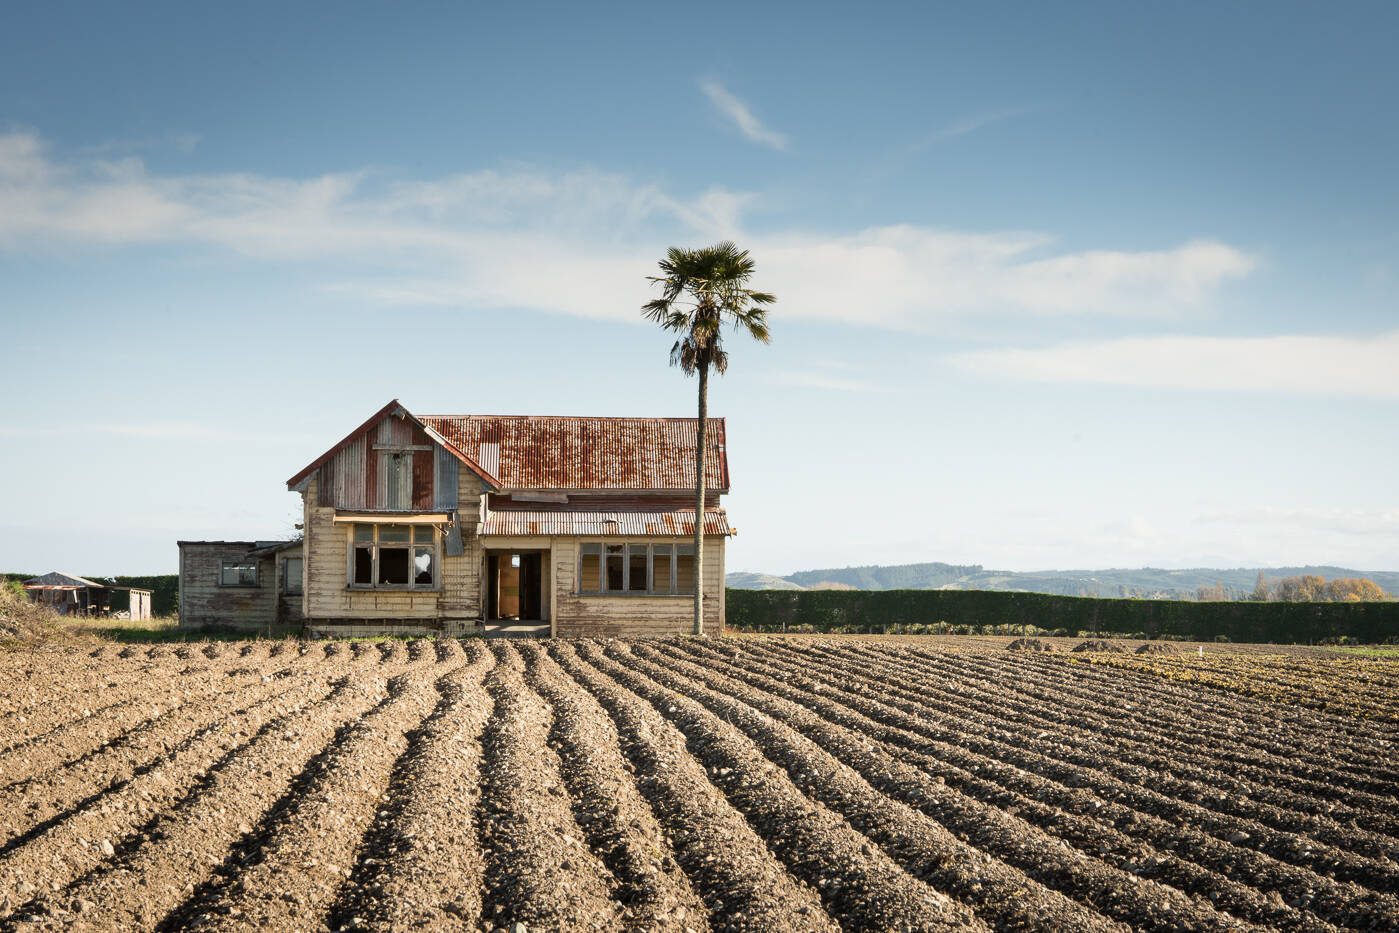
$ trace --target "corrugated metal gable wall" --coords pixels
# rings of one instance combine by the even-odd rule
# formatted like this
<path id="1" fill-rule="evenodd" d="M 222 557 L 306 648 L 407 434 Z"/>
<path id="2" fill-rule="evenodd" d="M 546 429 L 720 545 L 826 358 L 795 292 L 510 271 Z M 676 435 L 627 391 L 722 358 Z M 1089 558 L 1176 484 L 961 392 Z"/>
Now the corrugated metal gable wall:
<path id="1" fill-rule="evenodd" d="M 346 443 L 318 472 L 319 505 L 345 509 L 396 510 L 456 509 L 458 460 L 408 420 L 389 416 L 363 434 Z M 375 444 L 406 447 L 432 445 L 434 450 L 397 453 L 372 449 Z"/>

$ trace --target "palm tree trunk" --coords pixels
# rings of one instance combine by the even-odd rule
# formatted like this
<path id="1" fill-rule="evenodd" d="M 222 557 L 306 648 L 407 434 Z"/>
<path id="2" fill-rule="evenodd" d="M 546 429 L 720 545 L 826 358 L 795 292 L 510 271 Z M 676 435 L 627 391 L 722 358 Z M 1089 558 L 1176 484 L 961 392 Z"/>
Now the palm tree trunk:
<path id="1" fill-rule="evenodd" d="M 705 477 L 707 419 L 707 391 L 708 361 L 703 359 L 698 368 L 698 412 L 696 462 L 696 502 L 694 546 L 695 554 L 694 566 L 695 582 L 694 609 L 694 635 L 704 635 L 703 595 L 704 549 L 704 533 Z"/>

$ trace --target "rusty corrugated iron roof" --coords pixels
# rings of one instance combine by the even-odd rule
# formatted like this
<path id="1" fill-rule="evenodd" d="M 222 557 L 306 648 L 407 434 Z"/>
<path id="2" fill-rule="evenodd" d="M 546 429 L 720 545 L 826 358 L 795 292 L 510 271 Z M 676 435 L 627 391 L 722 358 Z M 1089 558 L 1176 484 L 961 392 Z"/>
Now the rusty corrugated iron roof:
<path id="1" fill-rule="evenodd" d="M 697 418 L 648 418 L 438 415 L 419 419 L 479 465 L 489 463 L 501 489 L 636 490 L 679 490 L 694 489 Z M 706 484 L 717 492 L 729 490 L 724 419 L 708 419 L 706 467 Z"/>
<path id="2" fill-rule="evenodd" d="M 694 536 L 694 509 L 667 511 L 590 511 L 526 510 L 492 511 L 478 529 L 478 534 L 485 536 L 566 535 L 571 536 Z M 706 509 L 703 532 L 708 535 L 729 535 L 731 531 L 723 509 Z"/>

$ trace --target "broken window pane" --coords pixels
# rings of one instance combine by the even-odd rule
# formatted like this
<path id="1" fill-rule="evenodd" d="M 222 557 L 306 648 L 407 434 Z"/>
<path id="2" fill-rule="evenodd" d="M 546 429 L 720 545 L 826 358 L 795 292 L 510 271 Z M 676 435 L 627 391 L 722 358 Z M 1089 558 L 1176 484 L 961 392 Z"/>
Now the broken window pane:
<path id="1" fill-rule="evenodd" d="M 669 593 L 672 589 L 672 545 L 654 545 L 653 549 L 652 572 L 652 591 L 656 593 Z"/>
<path id="2" fill-rule="evenodd" d="M 606 577 L 606 590 L 611 591 L 622 591 L 624 587 L 624 545 L 607 545 L 605 569 Z"/>
<path id="3" fill-rule="evenodd" d="M 601 591 L 601 546 L 597 544 L 584 544 L 581 548 L 581 553 L 578 591 L 586 593 L 595 593 Z"/>
<path id="4" fill-rule="evenodd" d="M 409 549 L 405 547 L 379 547 L 379 567 L 377 584 L 382 585 L 407 585 L 409 581 Z"/>
<path id="5" fill-rule="evenodd" d="M 648 587 L 647 575 L 648 545 L 628 545 L 628 575 L 627 590 L 633 592 L 645 592 Z"/>
<path id="6" fill-rule="evenodd" d="M 430 586 L 433 584 L 433 552 L 432 548 L 418 547 L 414 549 L 414 584 Z"/>
<path id="7" fill-rule="evenodd" d="M 367 586 L 373 584 L 372 553 L 372 546 L 357 546 L 354 550 L 354 584 Z"/>

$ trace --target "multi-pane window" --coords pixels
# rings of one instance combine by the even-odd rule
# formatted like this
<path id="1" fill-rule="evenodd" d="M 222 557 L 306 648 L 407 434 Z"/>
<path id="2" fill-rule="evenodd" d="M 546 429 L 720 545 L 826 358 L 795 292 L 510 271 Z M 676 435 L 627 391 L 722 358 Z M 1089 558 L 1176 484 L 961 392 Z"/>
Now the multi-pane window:
<path id="1" fill-rule="evenodd" d="M 598 542 L 581 544 L 578 579 L 578 592 L 585 594 L 624 594 L 680 595 L 694 593 L 694 547 L 689 544 L 655 544 Z"/>
<path id="2" fill-rule="evenodd" d="M 351 535 L 349 569 L 350 587 L 362 588 L 436 589 L 438 582 L 438 562 L 436 532 L 433 525 L 355 524 Z"/>
<path id="3" fill-rule="evenodd" d="M 253 561 L 245 561 L 224 560 L 221 562 L 220 579 L 220 586 L 239 586 L 254 587 L 259 585 L 258 580 L 257 563 Z"/>

